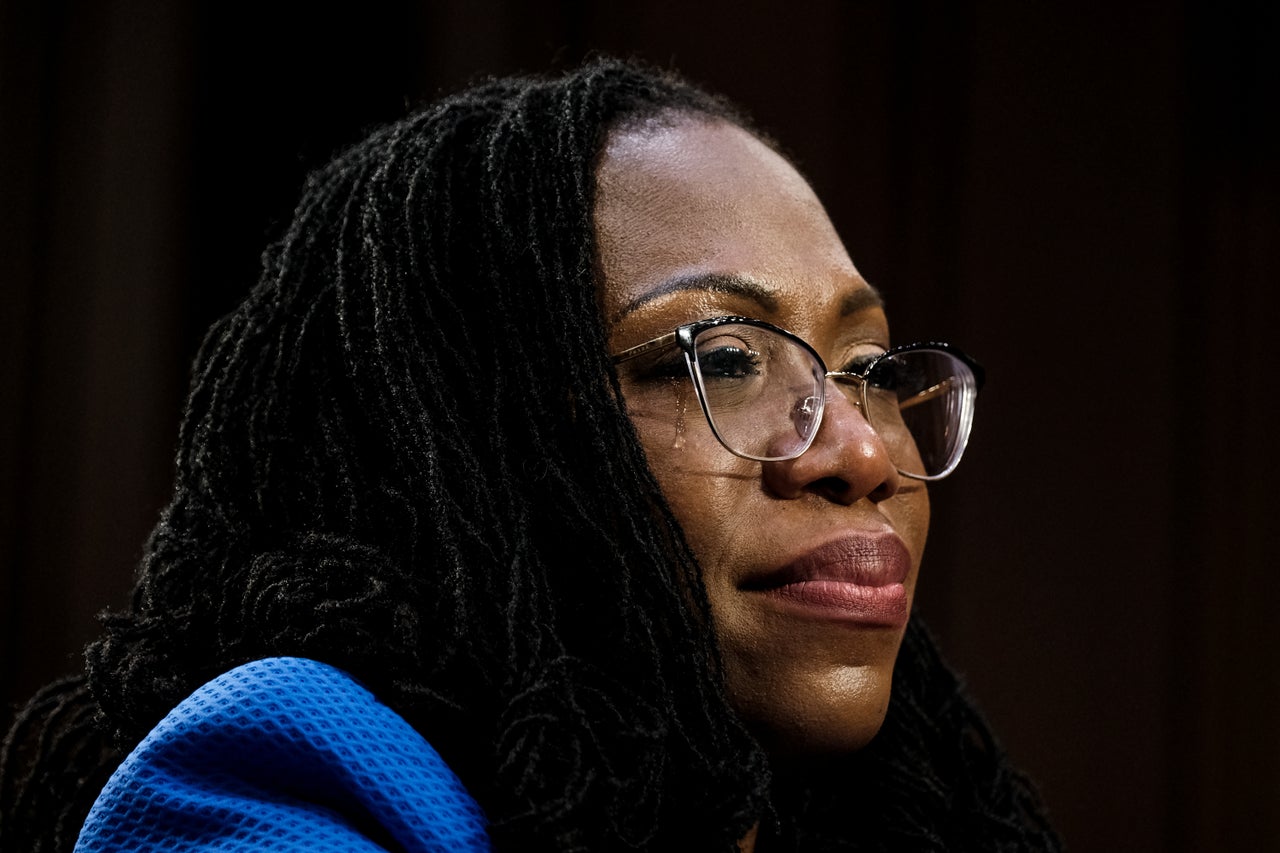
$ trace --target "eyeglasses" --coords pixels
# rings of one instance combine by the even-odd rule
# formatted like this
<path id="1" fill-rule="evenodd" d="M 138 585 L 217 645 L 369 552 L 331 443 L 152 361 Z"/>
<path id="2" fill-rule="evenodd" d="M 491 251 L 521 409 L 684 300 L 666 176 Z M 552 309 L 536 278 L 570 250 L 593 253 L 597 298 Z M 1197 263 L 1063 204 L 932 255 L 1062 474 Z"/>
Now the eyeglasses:
<path id="1" fill-rule="evenodd" d="M 907 478 L 935 481 L 948 475 L 960 461 L 971 430 L 976 398 L 984 379 L 983 367 L 959 350 L 945 343 L 917 343 L 894 348 L 840 371 L 829 371 L 816 351 L 804 340 L 763 320 L 728 316 L 693 322 L 612 356 L 615 364 L 629 362 L 677 343 L 708 424 L 721 444 L 733 454 L 760 462 L 796 459 L 810 447 L 820 427 L 825 406 L 827 378 L 850 388 L 850 397 L 883 442 L 896 469 Z M 678 376 L 679 363 L 651 364 L 650 376 Z"/>

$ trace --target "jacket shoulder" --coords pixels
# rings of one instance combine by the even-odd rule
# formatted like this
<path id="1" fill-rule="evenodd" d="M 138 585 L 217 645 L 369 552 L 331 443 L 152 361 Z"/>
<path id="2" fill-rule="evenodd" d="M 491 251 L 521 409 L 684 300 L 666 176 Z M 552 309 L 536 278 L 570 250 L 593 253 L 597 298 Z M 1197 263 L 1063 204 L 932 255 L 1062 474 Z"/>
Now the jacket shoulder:
<path id="1" fill-rule="evenodd" d="M 312 659 L 281 657 L 251 662 L 216 677 L 174 708 L 123 762 L 97 799 L 77 842 L 77 851 L 156 850 L 182 849 L 352 851 L 398 848 L 411 851 L 488 850 L 485 820 L 479 806 L 429 743 L 402 718 L 344 671 Z"/>

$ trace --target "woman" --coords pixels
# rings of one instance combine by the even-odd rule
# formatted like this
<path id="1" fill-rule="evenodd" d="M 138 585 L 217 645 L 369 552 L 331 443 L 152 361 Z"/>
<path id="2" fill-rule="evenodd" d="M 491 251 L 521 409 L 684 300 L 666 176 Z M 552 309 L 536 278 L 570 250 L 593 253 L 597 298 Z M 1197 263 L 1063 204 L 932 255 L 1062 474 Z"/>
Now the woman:
<path id="1" fill-rule="evenodd" d="M 181 436 L 175 496 L 150 540 L 132 605 L 87 652 L 87 675 L 37 696 L 10 737 L 5 778 L 14 777 L 37 733 L 45 754 L 6 794 L 6 836 L 66 849 L 104 778 L 159 723 L 97 802 L 84 849 L 109 849 L 138 828 L 175 847 L 190 825 L 154 810 L 156 800 L 201 811 L 156 781 L 155 744 L 194 713 L 203 727 L 178 775 L 222 763 L 194 787 L 223 798 L 197 833 L 259 846 L 295 831 L 302 847 L 322 834 L 344 848 L 416 847 L 434 819 L 411 803 L 388 817 L 366 792 L 440 783 L 459 810 L 477 845 L 509 849 L 1053 849 L 1058 845 L 1029 786 L 1011 768 L 910 611 L 929 518 L 926 480 L 950 473 L 966 440 L 980 371 L 944 344 L 891 353 L 880 297 L 858 274 L 811 189 L 787 161 L 727 105 L 672 77 L 605 61 L 554 80 L 499 80 L 457 95 L 371 137 L 310 180 L 287 235 L 267 254 L 263 278 L 243 306 L 212 329 L 199 358 Z M 334 740 L 308 755 L 258 761 L 281 737 L 235 742 L 223 717 L 250 707 L 278 726 L 307 726 L 332 696 L 344 697 Z M 343 738 L 410 750 L 409 773 L 431 766 L 431 783 L 344 752 Z M 54 793 L 70 777 L 81 797 Z"/>

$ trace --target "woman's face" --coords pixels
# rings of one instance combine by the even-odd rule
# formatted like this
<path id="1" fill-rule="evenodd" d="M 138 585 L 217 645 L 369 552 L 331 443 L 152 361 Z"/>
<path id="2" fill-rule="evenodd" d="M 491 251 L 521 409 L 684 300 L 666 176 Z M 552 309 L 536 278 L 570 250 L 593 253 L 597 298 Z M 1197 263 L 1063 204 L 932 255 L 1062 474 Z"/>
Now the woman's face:
<path id="1" fill-rule="evenodd" d="M 756 462 L 733 455 L 717 441 L 702 413 L 689 376 L 670 369 L 658 369 L 648 357 L 619 365 L 624 396 L 653 470 L 700 564 L 725 662 L 730 699 L 769 749 L 779 754 L 810 754 L 859 749 L 877 732 L 887 708 L 893 667 L 909 611 L 928 527 L 929 505 L 924 484 L 899 476 L 879 438 L 850 399 L 828 379 L 826 413 L 812 447 L 793 461 Z M 717 120 L 691 118 L 617 132 L 611 137 L 598 173 L 596 225 L 604 276 L 601 299 L 613 353 L 635 346 L 692 321 L 731 315 L 764 319 L 807 340 L 833 371 L 889 347 L 887 320 L 875 292 L 859 275 L 812 189 L 784 159 L 739 127 Z"/>

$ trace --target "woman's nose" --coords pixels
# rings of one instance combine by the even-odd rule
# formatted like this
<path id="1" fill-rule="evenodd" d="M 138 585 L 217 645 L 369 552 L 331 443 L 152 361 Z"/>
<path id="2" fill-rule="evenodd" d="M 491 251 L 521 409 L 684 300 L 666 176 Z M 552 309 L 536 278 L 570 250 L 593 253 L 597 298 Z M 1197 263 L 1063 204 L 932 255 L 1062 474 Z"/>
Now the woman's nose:
<path id="1" fill-rule="evenodd" d="M 855 402 L 857 391 L 853 388 L 844 388 L 828 378 L 824 411 L 818 432 L 809 448 L 796 459 L 762 463 L 764 484 L 772 493 L 783 498 L 796 498 L 808 493 L 816 493 L 837 503 L 852 504 L 865 497 L 877 502 L 896 494 L 902 479 L 889 455 L 888 449 Z"/>

